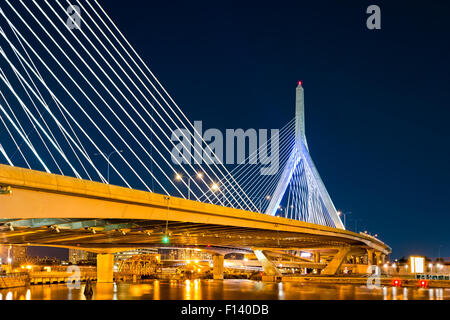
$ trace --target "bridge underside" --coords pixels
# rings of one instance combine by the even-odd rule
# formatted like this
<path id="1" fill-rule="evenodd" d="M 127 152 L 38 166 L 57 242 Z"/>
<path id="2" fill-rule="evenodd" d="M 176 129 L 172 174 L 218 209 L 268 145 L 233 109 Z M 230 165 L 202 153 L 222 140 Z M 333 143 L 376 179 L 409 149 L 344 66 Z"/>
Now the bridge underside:
<path id="1" fill-rule="evenodd" d="M 185 245 L 216 245 L 239 247 L 273 247 L 286 248 L 291 247 L 306 248 L 354 246 L 363 246 L 377 250 L 387 254 L 391 249 L 376 238 L 335 228 L 226 207 L 177 198 L 110 185 L 8 166 L 0 165 L 0 186 L 11 191 L 0 195 L 1 212 L 0 221 L 0 243 L 9 244 L 42 244 L 60 246 L 106 247 L 140 245 L 146 246 L 163 244 L 163 235 L 168 235 L 170 244 Z"/>
<path id="2" fill-rule="evenodd" d="M 0 221 L 0 244 L 19 244 L 76 247 L 88 249 L 112 248 L 159 247 L 169 246 L 190 247 L 222 247 L 247 248 L 257 247 L 264 248 L 299 248 L 313 249 L 349 246 L 360 246 L 364 244 L 357 240 L 347 239 L 336 236 L 327 236 L 294 232 L 276 231 L 247 227 L 239 227 L 210 224 L 171 221 L 167 222 L 168 238 L 168 243 L 164 243 L 163 238 L 166 234 L 166 221 L 148 220 L 106 219 L 23 219 L 19 220 L 5 219 Z"/>

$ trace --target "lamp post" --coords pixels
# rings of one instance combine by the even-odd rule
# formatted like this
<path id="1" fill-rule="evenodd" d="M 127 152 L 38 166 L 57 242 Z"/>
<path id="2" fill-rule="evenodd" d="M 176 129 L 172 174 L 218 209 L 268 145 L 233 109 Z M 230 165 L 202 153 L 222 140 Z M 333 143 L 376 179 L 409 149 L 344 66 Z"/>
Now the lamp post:
<path id="1" fill-rule="evenodd" d="M 191 179 L 192 179 L 189 175 L 187 178 L 188 196 L 188 200 L 190 200 L 191 188 Z M 175 179 L 179 181 L 182 181 L 183 179 L 182 175 L 179 173 L 178 172 L 175 176 Z M 201 180 L 202 178 L 203 180 L 203 174 L 202 172 L 198 172 L 196 175 L 197 178 Z"/>
<path id="2" fill-rule="evenodd" d="M 110 157 L 115 153 L 123 153 L 123 150 L 119 150 L 119 151 L 114 150 L 108 154 L 106 158 L 107 158 L 107 181 L 108 185 L 110 181 Z M 98 156 L 103 154 L 102 153 L 95 153 L 94 156 Z"/>
<path id="3" fill-rule="evenodd" d="M 265 199 L 261 198 L 260 197 L 259 204 L 259 208 L 261 214 L 262 212 L 262 200 L 269 200 L 271 199 L 271 196 L 269 195 L 267 195 L 263 198 Z"/>
<path id="4" fill-rule="evenodd" d="M 9 267 L 9 272 L 12 272 L 12 263 L 11 252 L 12 246 L 10 245 L 8 249 L 8 255 L 7 260 Z"/>
<path id="5" fill-rule="evenodd" d="M 354 220 L 355 226 L 355 233 L 358 233 L 358 227 L 357 229 L 358 224 L 358 220 L 362 220 L 360 219 L 355 218 Z"/>
<path id="6" fill-rule="evenodd" d="M 339 210 L 340 211 L 337 211 L 338 216 L 339 216 L 343 215 L 344 219 L 344 228 L 346 228 L 346 216 L 347 214 L 351 214 L 353 212 L 347 211 L 349 212 L 343 212 Z"/>

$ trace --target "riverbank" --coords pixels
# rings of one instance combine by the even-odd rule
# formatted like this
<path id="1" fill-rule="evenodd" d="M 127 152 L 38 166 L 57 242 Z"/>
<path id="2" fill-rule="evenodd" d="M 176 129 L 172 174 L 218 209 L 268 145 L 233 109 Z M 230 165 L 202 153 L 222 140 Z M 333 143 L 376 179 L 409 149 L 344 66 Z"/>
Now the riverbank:
<path id="1" fill-rule="evenodd" d="M 368 285 L 368 284 L 385 286 L 406 287 L 438 288 L 450 288 L 450 280 L 426 280 L 416 279 L 409 277 L 381 277 L 377 278 L 367 277 L 332 277 L 314 276 L 310 277 L 306 276 L 285 276 L 279 277 L 267 276 L 263 276 L 262 280 L 265 281 L 306 283 L 323 284 L 343 284 L 364 285 Z"/>

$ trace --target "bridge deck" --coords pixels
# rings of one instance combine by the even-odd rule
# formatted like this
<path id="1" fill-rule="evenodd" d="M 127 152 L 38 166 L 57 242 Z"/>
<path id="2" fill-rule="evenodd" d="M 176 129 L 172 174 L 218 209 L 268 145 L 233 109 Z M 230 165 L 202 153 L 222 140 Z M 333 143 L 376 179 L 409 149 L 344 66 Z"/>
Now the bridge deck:
<path id="1" fill-rule="evenodd" d="M 0 165 L 0 186 L 10 186 L 13 193 L 0 195 L 0 243 L 9 244 L 38 244 L 43 245 L 91 248 L 161 246 L 162 235 L 166 233 L 166 223 L 170 236 L 170 245 L 191 246 L 224 246 L 248 248 L 252 247 L 303 248 L 320 248 L 350 246 L 364 246 L 373 248 L 386 254 L 390 252 L 390 248 L 380 240 L 370 236 L 339 229 L 273 216 L 152 193 L 26 169 Z"/>

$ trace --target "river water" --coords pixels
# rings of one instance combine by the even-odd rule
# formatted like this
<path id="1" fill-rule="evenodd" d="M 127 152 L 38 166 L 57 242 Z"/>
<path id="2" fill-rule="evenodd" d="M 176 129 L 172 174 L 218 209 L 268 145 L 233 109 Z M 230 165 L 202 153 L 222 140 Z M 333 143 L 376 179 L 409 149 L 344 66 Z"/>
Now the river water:
<path id="1" fill-rule="evenodd" d="M 220 299 L 231 300 L 247 299 L 292 300 L 371 300 L 375 299 L 382 300 L 450 300 L 450 289 L 407 288 L 393 287 L 387 287 L 370 289 L 362 285 L 328 284 L 275 283 L 246 280 L 233 280 L 186 280 L 182 281 L 158 280 L 147 280 L 134 283 L 121 282 L 112 284 L 94 284 L 94 294 L 93 299 L 102 300 L 137 300 L 141 299 L 148 300 L 170 299 L 185 300 Z M 36 285 L 25 287 L 0 290 L 0 300 L 84 300 L 84 282 L 80 287 L 69 289 L 66 284 Z"/>

